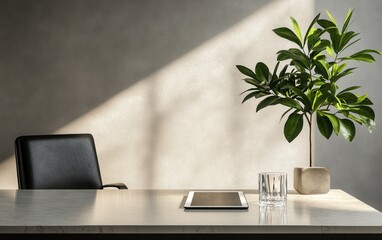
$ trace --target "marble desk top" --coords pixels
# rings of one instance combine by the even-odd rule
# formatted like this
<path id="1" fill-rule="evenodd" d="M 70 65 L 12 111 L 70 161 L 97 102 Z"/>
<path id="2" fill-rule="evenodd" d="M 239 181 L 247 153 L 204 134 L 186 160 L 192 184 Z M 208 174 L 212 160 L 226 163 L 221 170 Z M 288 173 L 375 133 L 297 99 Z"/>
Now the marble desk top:
<path id="1" fill-rule="evenodd" d="M 246 210 L 185 210 L 183 206 L 188 190 L 131 190 L 0 190 L 0 233 L 382 233 L 382 213 L 341 190 L 331 190 L 328 194 L 316 195 L 301 195 L 294 193 L 289 193 L 286 207 L 260 207 L 258 203 L 258 196 L 257 191 L 244 191 L 250 208 Z"/>

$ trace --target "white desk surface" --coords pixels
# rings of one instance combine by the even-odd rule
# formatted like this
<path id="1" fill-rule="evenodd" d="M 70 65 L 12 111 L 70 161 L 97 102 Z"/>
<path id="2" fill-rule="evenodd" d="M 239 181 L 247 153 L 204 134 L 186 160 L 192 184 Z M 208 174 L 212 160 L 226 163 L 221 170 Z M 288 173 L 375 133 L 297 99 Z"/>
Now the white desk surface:
<path id="1" fill-rule="evenodd" d="M 249 205 L 249 210 L 184 210 L 183 205 L 188 191 L 184 190 L 0 190 L 0 233 L 382 233 L 382 213 L 340 190 L 331 190 L 328 194 L 316 195 L 301 195 L 294 193 L 288 193 L 288 202 L 285 208 L 266 209 L 259 207 L 257 191 L 244 191 Z"/>

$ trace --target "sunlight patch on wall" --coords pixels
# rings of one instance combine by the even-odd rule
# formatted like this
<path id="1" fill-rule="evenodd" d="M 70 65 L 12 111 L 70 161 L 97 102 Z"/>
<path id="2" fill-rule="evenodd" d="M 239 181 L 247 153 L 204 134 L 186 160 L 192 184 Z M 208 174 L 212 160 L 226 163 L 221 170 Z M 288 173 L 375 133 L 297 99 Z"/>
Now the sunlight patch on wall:
<path id="1" fill-rule="evenodd" d="M 252 100 L 242 105 L 240 93 L 248 87 L 234 65 L 238 64 L 253 66 L 260 60 L 272 66 L 276 63 L 276 52 L 281 49 L 292 46 L 276 36 L 271 29 L 282 26 L 290 26 L 289 17 L 296 15 L 299 22 L 310 20 L 314 13 L 314 1 L 301 1 L 275 1 L 258 10 L 252 15 L 159 70 L 143 79 L 85 115 L 57 130 L 57 133 L 89 132 L 94 135 L 104 183 L 122 181 L 132 188 L 257 188 L 257 173 L 261 171 L 286 171 L 289 175 L 289 188 L 291 188 L 293 167 L 308 165 L 308 133 L 306 128 L 296 140 L 289 144 L 283 137 L 283 121 L 279 122 L 280 117 L 285 108 L 276 106 L 255 113 L 256 100 Z M 9 165 L 8 160 L 1 165 Z M 310 23 L 303 23 L 302 28 Z"/>

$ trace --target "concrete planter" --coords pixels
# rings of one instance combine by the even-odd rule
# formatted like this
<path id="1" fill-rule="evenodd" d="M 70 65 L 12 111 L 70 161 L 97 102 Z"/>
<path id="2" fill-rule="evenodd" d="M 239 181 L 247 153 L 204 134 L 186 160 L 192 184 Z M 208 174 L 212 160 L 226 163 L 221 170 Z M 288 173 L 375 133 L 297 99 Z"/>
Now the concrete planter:
<path id="1" fill-rule="evenodd" d="M 321 194 L 328 193 L 330 189 L 330 173 L 328 169 L 323 167 L 308 167 L 306 168 L 294 168 L 294 188 L 298 193 L 303 194 Z"/>

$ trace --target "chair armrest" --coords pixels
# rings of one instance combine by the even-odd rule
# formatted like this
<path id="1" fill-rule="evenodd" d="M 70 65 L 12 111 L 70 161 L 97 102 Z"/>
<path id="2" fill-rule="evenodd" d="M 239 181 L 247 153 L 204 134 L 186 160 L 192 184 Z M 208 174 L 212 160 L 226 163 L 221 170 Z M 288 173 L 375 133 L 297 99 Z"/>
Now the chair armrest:
<path id="1" fill-rule="evenodd" d="M 112 187 L 120 189 L 128 189 L 126 185 L 123 183 L 113 183 L 111 184 L 107 184 L 102 186 L 102 188 Z"/>

